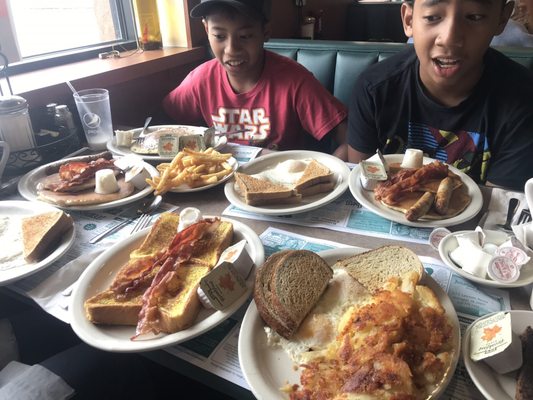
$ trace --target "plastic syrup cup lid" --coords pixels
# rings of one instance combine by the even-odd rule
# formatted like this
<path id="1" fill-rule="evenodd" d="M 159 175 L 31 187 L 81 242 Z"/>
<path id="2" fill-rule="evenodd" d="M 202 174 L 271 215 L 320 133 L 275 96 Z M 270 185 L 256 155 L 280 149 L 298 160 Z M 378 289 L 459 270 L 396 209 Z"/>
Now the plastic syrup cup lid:
<path id="1" fill-rule="evenodd" d="M 443 238 L 451 233 L 451 231 L 445 228 L 440 227 L 442 228 L 437 228 L 433 230 L 430 234 L 429 239 L 429 244 L 430 244 L 432 248 L 438 251 L 440 242 Z"/>
<path id="2" fill-rule="evenodd" d="M 520 271 L 518 266 L 514 262 L 511 258 L 506 257 L 502 256 L 495 256 L 490 262 L 488 268 L 488 274 L 490 278 L 498 282 L 505 283 L 511 283 L 516 281 L 520 275 Z"/>

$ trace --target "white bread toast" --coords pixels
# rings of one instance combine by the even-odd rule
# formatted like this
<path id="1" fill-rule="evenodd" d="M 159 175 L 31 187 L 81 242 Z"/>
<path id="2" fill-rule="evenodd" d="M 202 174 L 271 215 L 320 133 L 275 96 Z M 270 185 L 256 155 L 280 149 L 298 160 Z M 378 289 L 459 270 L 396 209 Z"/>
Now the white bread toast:
<path id="1" fill-rule="evenodd" d="M 22 227 L 23 253 L 25 261 L 30 262 L 37 262 L 43 259 L 52 251 L 55 244 L 60 240 L 64 233 L 73 227 L 73 220 L 71 216 L 60 210 L 43 213 L 33 216 L 23 218 L 21 223 Z"/>
<path id="2" fill-rule="evenodd" d="M 402 246 L 389 245 L 391 246 L 384 246 L 355 255 L 339 261 L 333 265 L 332 269 L 342 268 L 346 270 L 352 277 L 358 281 L 368 290 L 373 293 L 384 288 L 390 278 L 403 276 L 410 272 L 414 272 L 418 274 L 419 279 L 422 279 L 424 272 L 424 268 L 417 255 L 411 250 Z"/>
<path id="3" fill-rule="evenodd" d="M 279 334 L 288 339 L 295 333 L 306 316 L 319 300 L 333 275 L 332 270 L 326 262 L 315 253 L 305 250 L 291 250 L 273 254 L 257 272 L 254 293 L 254 299 L 261 317 Z"/>
<path id="4" fill-rule="evenodd" d="M 264 179 L 259 179 L 249 175 L 237 172 L 235 175 L 235 181 L 247 204 L 253 205 L 272 204 L 293 204 L 301 201 L 301 196 L 292 189 L 285 186 L 274 183 Z"/>
<path id="5" fill-rule="evenodd" d="M 139 315 L 143 305 L 143 295 L 150 286 L 160 267 L 156 267 L 143 276 L 138 267 L 139 263 L 152 263 L 156 259 L 151 255 L 160 254 L 169 246 L 175 236 L 178 220 L 176 214 L 153 227 L 141 246 L 131 253 L 129 262 L 119 270 L 110 288 L 86 300 L 85 305 L 87 318 L 93 323 L 115 325 L 138 325 Z M 179 265 L 166 279 L 167 289 L 158 300 L 158 327 L 161 332 L 171 333 L 188 327 L 194 322 L 200 309 L 200 305 L 196 292 L 200 279 L 212 269 L 223 251 L 231 242 L 233 235 L 233 227 L 230 222 L 218 221 L 196 243 L 189 261 Z M 124 293 L 119 290 L 121 286 L 128 283 L 135 279 L 138 284 L 134 289 Z"/>
<path id="6" fill-rule="evenodd" d="M 294 189 L 303 196 L 311 195 L 332 190 L 335 185 L 334 174 L 324 165 L 313 159 L 307 166 L 299 180 L 294 184 Z"/>

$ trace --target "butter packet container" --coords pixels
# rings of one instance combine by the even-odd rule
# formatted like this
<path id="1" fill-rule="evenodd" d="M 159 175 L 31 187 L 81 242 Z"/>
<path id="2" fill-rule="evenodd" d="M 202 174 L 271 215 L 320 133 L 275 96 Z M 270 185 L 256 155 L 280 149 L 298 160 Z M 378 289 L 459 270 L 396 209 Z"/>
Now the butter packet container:
<path id="1" fill-rule="evenodd" d="M 159 138 L 158 145 L 158 152 L 160 156 L 167 157 L 174 157 L 179 151 L 179 138 L 173 135 L 164 135 Z"/>
<path id="2" fill-rule="evenodd" d="M 179 141 L 178 147 L 180 152 L 185 148 L 196 151 L 204 151 L 206 148 L 205 141 L 203 135 L 199 134 L 192 135 L 186 135 L 178 137 Z"/>
<path id="3" fill-rule="evenodd" d="M 389 178 L 386 171 L 384 165 L 378 162 L 364 160 L 359 163 L 361 170 L 360 178 L 363 188 L 367 190 L 373 190 L 377 186 L 378 182 L 385 181 Z"/>
<path id="4" fill-rule="evenodd" d="M 493 370 L 500 374 L 504 374 L 518 369 L 522 364 L 522 355 L 521 342 L 517 334 L 512 331 L 511 314 L 504 312 L 499 312 L 478 320 L 473 323 L 471 327 L 470 338 L 470 358 L 474 361 L 483 361 L 489 365 Z"/>

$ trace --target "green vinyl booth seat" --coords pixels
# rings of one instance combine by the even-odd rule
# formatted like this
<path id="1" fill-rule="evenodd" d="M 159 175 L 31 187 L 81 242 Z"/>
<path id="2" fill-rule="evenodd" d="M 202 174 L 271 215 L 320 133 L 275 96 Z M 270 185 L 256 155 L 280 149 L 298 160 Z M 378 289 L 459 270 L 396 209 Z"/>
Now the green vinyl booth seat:
<path id="1" fill-rule="evenodd" d="M 412 44 L 402 43 L 365 42 L 293 39 L 273 39 L 265 43 L 265 48 L 295 60 L 304 66 L 336 97 L 348 106 L 355 81 L 361 72 L 368 67 L 404 49 Z M 502 47 L 495 48 L 512 59 L 533 71 L 533 48 Z"/>

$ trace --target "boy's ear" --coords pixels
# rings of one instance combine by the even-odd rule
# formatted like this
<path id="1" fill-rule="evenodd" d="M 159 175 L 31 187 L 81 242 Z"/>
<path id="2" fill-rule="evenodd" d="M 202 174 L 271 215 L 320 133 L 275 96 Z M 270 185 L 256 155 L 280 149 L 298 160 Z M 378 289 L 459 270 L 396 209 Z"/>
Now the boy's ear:
<path id="1" fill-rule="evenodd" d="M 504 6 L 500 15 L 500 19 L 497 31 L 494 35 L 498 35 L 502 33 L 514 9 L 514 5 L 515 5 L 514 1 L 508 1 Z"/>
<path id="2" fill-rule="evenodd" d="M 401 6 L 401 15 L 403 26 L 404 31 L 406 36 L 408 37 L 412 37 L 413 29 L 412 30 L 413 14 L 413 10 L 414 6 L 405 2 L 403 2 Z"/>
<path id="3" fill-rule="evenodd" d="M 266 22 L 264 25 L 263 32 L 264 38 L 264 42 L 266 42 L 270 40 L 272 32 L 271 25 L 271 23 L 270 22 Z"/>
<path id="4" fill-rule="evenodd" d="M 206 19 L 204 18 L 202 18 L 202 22 L 206 33 L 208 33 L 208 23 Z"/>

